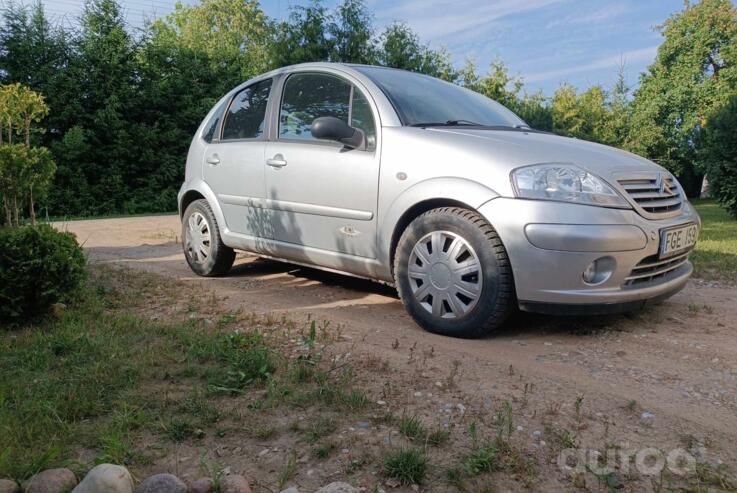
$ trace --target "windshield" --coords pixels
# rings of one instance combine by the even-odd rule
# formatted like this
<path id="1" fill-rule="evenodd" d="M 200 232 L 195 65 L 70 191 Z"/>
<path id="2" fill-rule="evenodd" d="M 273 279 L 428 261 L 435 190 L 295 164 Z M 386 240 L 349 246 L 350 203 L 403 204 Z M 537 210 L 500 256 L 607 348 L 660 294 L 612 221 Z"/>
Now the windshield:
<path id="1" fill-rule="evenodd" d="M 525 122 L 512 112 L 500 104 L 480 94 L 432 77 L 402 70 L 365 66 L 353 67 L 367 76 L 382 89 L 398 113 L 404 126 L 443 125 L 465 125 L 502 126 L 508 127 L 526 126 Z"/>

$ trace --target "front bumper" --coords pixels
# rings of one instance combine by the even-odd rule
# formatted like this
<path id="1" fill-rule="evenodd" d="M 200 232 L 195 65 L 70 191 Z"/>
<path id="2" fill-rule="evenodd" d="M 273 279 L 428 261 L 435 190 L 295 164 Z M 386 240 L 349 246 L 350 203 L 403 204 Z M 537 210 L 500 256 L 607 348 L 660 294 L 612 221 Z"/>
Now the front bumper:
<path id="1" fill-rule="evenodd" d="M 700 224 L 700 219 L 690 204 L 685 203 L 681 215 L 661 220 L 645 219 L 632 210 L 614 209 L 558 202 L 517 199 L 500 197 L 486 203 L 478 209 L 495 228 L 506 248 L 513 271 L 517 297 L 522 310 L 556 313 L 608 313 L 638 308 L 645 302 L 670 296 L 684 287 L 692 272 L 692 267 L 685 253 L 665 262 L 657 259 L 661 229 L 692 223 Z M 604 281 L 594 285 L 585 284 L 582 273 L 593 260 L 606 258 L 605 264 L 610 275 Z"/>

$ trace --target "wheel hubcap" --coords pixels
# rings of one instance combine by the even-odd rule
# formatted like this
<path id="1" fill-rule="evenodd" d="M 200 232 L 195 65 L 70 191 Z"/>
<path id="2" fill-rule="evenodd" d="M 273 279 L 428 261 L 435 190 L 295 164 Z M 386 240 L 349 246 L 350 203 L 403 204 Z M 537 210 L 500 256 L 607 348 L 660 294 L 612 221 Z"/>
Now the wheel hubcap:
<path id="1" fill-rule="evenodd" d="M 209 224 L 204 216 L 199 212 L 194 212 L 188 217 L 186 232 L 186 250 L 191 259 L 198 264 L 202 264 L 210 257 L 211 239 L 211 233 Z"/>
<path id="2" fill-rule="evenodd" d="M 480 297 L 483 279 L 480 261 L 470 244 L 457 234 L 446 231 L 435 231 L 424 236 L 414 246 L 409 260 L 408 273 L 412 294 L 425 310 L 439 318 L 460 318 L 473 309 Z"/>

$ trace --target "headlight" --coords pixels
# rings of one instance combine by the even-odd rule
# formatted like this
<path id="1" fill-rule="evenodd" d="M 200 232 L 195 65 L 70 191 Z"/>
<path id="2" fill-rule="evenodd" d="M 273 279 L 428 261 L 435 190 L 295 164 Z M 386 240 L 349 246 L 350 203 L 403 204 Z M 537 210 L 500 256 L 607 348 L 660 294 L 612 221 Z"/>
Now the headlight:
<path id="1" fill-rule="evenodd" d="M 599 178 L 572 164 L 564 164 L 552 163 L 527 166 L 514 170 L 511 175 L 512 184 L 516 196 L 522 198 L 572 202 L 606 207 L 625 208 L 631 208 L 626 200 L 609 185 Z"/>

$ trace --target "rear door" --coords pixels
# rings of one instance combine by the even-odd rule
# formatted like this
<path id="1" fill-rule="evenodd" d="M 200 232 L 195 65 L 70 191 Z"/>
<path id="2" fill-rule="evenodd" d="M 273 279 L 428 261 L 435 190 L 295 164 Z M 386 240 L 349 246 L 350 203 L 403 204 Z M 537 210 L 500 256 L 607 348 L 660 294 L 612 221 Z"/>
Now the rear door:
<path id="1" fill-rule="evenodd" d="M 204 179 L 214 192 L 225 217 L 226 225 L 229 231 L 257 238 L 272 238 L 271 229 L 262 208 L 257 207 L 265 195 L 264 166 L 267 120 L 267 108 L 273 80 L 267 79 L 252 84 L 236 93 L 225 109 L 222 123 L 219 127 L 219 133 L 206 147 L 204 156 L 203 171 Z"/>

